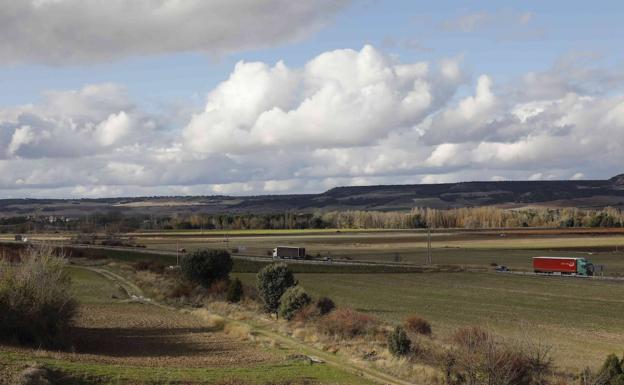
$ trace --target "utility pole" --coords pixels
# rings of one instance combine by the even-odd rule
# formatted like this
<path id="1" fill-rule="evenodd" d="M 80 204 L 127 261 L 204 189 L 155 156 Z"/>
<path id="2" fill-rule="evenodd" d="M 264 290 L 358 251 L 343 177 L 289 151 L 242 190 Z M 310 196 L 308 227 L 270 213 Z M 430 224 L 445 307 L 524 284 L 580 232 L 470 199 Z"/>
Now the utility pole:
<path id="1" fill-rule="evenodd" d="M 179 241 L 176 241 L 176 266 L 179 266 Z"/>
<path id="2" fill-rule="evenodd" d="M 432 264 L 431 245 L 431 229 L 428 228 L 427 237 L 427 265 L 431 265 Z"/>

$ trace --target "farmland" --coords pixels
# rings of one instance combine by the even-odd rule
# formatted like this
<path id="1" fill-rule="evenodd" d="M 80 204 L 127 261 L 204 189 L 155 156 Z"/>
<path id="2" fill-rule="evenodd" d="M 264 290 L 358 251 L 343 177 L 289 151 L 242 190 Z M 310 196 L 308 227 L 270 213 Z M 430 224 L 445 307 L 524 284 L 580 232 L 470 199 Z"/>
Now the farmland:
<path id="1" fill-rule="evenodd" d="M 531 270 L 531 257 L 538 255 L 586 257 L 595 263 L 606 265 L 606 275 L 624 275 L 624 233 L 619 229 L 577 230 L 570 231 L 533 229 L 506 231 L 437 232 L 432 235 L 433 263 L 441 265 L 458 265 L 469 269 L 474 268 L 482 272 L 411 274 L 297 274 L 301 284 L 316 295 L 328 295 L 342 305 L 349 306 L 395 323 L 402 321 L 410 313 L 420 314 L 432 322 L 435 330 L 443 338 L 460 326 L 483 325 L 509 338 L 524 339 L 528 336 L 551 345 L 558 365 L 567 371 L 576 372 L 583 365 L 598 366 L 608 353 L 618 352 L 624 342 L 620 315 L 624 313 L 624 283 L 564 278 L 519 276 L 487 272 L 493 263 L 504 264 L 515 270 Z M 426 255 L 427 233 L 412 231 L 379 232 L 245 234 L 239 233 L 226 238 L 221 234 L 211 238 L 188 234 L 173 238 L 189 250 L 204 247 L 218 247 L 237 248 L 250 255 L 265 256 L 267 250 L 278 244 L 305 246 L 311 255 L 331 255 L 336 260 L 344 259 L 409 264 L 423 264 Z M 142 238 L 148 248 L 166 248 L 174 244 L 169 238 Z M 240 274 L 247 282 L 252 283 L 254 274 Z"/>
<path id="2" fill-rule="evenodd" d="M 349 232 L 336 230 L 317 232 L 291 230 L 285 232 L 280 230 L 271 232 L 241 231 L 229 232 L 199 232 L 151 233 L 135 234 L 137 241 L 151 249 L 175 251 L 177 245 L 190 251 L 202 248 L 224 248 L 235 250 L 238 254 L 265 257 L 270 250 L 277 245 L 304 246 L 310 256 L 330 256 L 337 260 L 341 259 L 358 261 L 391 262 L 419 265 L 425 263 L 427 252 L 427 234 L 423 231 L 385 231 L 374 230 Z M 492 263 L 503 264 L 518 270 L 530 270 L 532 257 L 538 255 L 587 257 L 597 264 L 605 265 L 605 275 L 624 275 L 624 232 L 620 229 L 588 229 L 554 230 L 527 229 L 523 230 L 455 231 L 435 231 L 432 236 L 432 247 L 433 263 L 441 265 L 457 265 L 471 267 L 489 267 Z"/>
<path id="3" fill-rule="evenodd" d="M 558 365 L 573 372 L 583 365 L 598 365 L 608 353 L 618 352 L 624 343 L 621 316 L 624 312 L 624 283 L 585 281 L 576 279 L 517 276 L 489 273 L 432 273 L 428 274 L 297 274 L 301 285 L 314 294 L 330 296 L 339 303 L 395 323 L 401 323 L 408 314 L 418 314 L 431 321 L 436 334 L 443 337 L 460 327 L 470 325 L 480 325 L 493 330 L 504 336 L 522 340 L 528 337 L 551 345 Z M 255 278 L 249 274 L 240 274 L 244 280 L 251 281 Z"/>
<path id="4" fill-rule="evenodd" d="M 515 230 L 437 231 L 431 235 L 434 267 L 426 269 L 422 267 L 427 251 L 427 233 L 423 231 L 338 230 L 201 232 L 195 231 L 128 233 L 143 247 L 134 249 L 92 249 L 88 252 L 129 263 L 150 259 L 174 265 L 176 247 L 190 251 L 206 248 L 228 249 L 238 255 L 259 259 L 234 259 L 234 274 L 253 286 L 256 271 L 270 261 L 266 253 L 277 245 L 304 246 L 312 257 L 332 256 L 334 263 L 290 264 L 301 284 L 314 296 L 329 296 L 341 305 L 371 314 L 391 324 L 398 324 L 409 314 L 419 314 L 431 322 L 435 337 L 445 342 L 458 327 L 480 325 L 510 340 L 537 341 L 551 346 L 556 367 L 572 375 L 585 366 L 598 367 L 608 353 L 619 353 L 624 343 L 621 316 L 624 312 L 624 282 L 573 278 L 528 276 L 494 273 L 492 264 L 504 264 L 515 270 L 530 270 L 532 256 L 581 256 L 606 266 L 605 274 L 615 276 L 624 275 L 624 232 L 620 229 L 576 229 L 570 230 L 519 229 Z M 161 309 L 111 301 L 112 294 L 119 296 L 119 289 L 96 274 L 79 269 L 72 269 L 75 289 L 91 315 L 81 320 L 103 330 L 125 330 L 140 326 L 145 341 L 138 342 L 159 352 L 148 357 L 118 357 L 114 351 L 93 352 L 84 344 L 77 360 L 46 357 L 47 362 L 82 373 L 85 365 L 109 374 L 112 367 L 123 366 L 121 373 L 129 378 L 139 378 L 145 374 L 164 376 L 163 372 L 145 370 L 160 361 L 155 356 L 165 357 L 171 378 L 227 378 L 234 373 L 242 379 L 256 378 L 254 373 L 268 373 L 260 381 L 289 378 L 308 369 L 298 367 L 299 363 L 283 363 L 283 351 L 255 348 L 215 332 L 193 332 L 193 341 L 185 339 L 184 334 L 166 334 L 156 343 L 152 344 L 153 334 L 179 327 L 187 331 L 200 326 L 187 315 L 169 314 L 170 321 L 158 320 Z M 318 379 L 338 378 L 345 383 L 353 381 L 351 377 L 330 367 L 324 367 L 324 372 L 315 372 Z M 41 234 L 30 237 L 65 243 L 72 234 Z M 229 357 L 236 361 L 239 353 L 249 358 L 246 364 L 233 369 L 231 361 L 219 359 Z M 387 263 L 383 265 L 352 265 L 336 263 L 341 261 Z M 109 314 L 118 314 L 125 322 L 109 324 Z M 226 354 L 208 347 L 216 343 Z M 20 351 L 10 356 L 25 360 Z"/>
<path id="5" fill-rule="evenodd" d="M 260 384 L 276 381 L 299 381 L 305 378 L 324 383 L 359 384 L 368 382 L 330 366 L 312 366 L 305 362 L 284 359 L 294 352 L 286 347 L 272 347 L 259 340 L 254 343 L 227 333 L 217 326 L 193 314 L 159 306 L 131 301 L 118 284 L 93 271 L 78 267 L 69 267 L 73 284 L 73 289 L 81 303 L 80 311 L 73 334 L 74 348 L 72 352 L 47 351 L 8 346 L 0 346 L 0 384 L 4 384 L 12 370 L 18 370 L 34 360 L 56 370 L 60 370 L 75 383 L 86 384 L 132 384 L 207 383 L 224 382 L 234 379 L 253 384 Z"/>

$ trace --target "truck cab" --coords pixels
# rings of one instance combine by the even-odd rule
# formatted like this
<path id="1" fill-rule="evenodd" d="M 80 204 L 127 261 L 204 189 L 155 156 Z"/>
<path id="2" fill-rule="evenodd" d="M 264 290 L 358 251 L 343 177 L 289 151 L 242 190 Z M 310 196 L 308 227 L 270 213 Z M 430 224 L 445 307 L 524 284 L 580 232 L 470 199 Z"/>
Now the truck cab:
<path id="1" fill-rule="evenodd" d="M 594 272 L 594 264 L 584 258 L 579 258 L 577 261 L 577 274 L 585 276 L 593 276 Z"/>

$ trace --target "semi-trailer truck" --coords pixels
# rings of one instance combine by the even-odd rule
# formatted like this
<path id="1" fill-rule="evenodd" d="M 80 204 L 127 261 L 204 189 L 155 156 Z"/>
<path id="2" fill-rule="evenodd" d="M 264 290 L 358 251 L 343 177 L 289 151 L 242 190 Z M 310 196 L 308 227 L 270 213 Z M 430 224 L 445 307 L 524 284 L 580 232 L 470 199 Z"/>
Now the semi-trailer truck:
<path id="1" fill-rule="evenodd" d="M 305 248 L 301 247 L 282 246 L 278 246 L 273 249 L 273 259 L 304 259 L 306 255 Z"/>
<path id="2" fill-rule="evenodd" d="M 594 273 L 594 266 L 591 262 L 584 258 L 570 257 L 533 257 L 533 268 L 535 273 L 546 273 L 550 274 L 557 273 L 569 275 L 592 276 Z"/>

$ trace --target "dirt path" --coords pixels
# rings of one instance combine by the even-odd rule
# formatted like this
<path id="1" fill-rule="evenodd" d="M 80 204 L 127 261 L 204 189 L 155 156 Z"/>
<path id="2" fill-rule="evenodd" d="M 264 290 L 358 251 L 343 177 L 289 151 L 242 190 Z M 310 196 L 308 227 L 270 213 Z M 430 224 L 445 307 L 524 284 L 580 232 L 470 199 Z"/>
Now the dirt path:
<path id="1" fill-rule="evenodd" d="M 346 372 L 360 376 L 380 384 L 401 385 L 414 385 L 414 383 L 409 382 L 377 370 L 350 362 L 345 358 L 321 350 L 310 346 L 288 336 L 283 335 L 272 330 L 268 327 L 255 322 L 244 322 L 232 319 L 220 314 L 224 318 L 230 323 L 242 325 L 249 327 L 256 334 L 273 340 L 289 348 L 311 357 L 321 360 L 326 364 L 337 368 Z M 127 292 L 130 297 L 135 296 L 145 299 L 144 301 L 164 309 L 173 310 L 177 310 L 175 308 L 165 305 L 144 297 L 141 289 L 133 283 L 127 279 L 106 269 L 90 267 L 80 267 L 98 273 L 122 287 Z"/>

